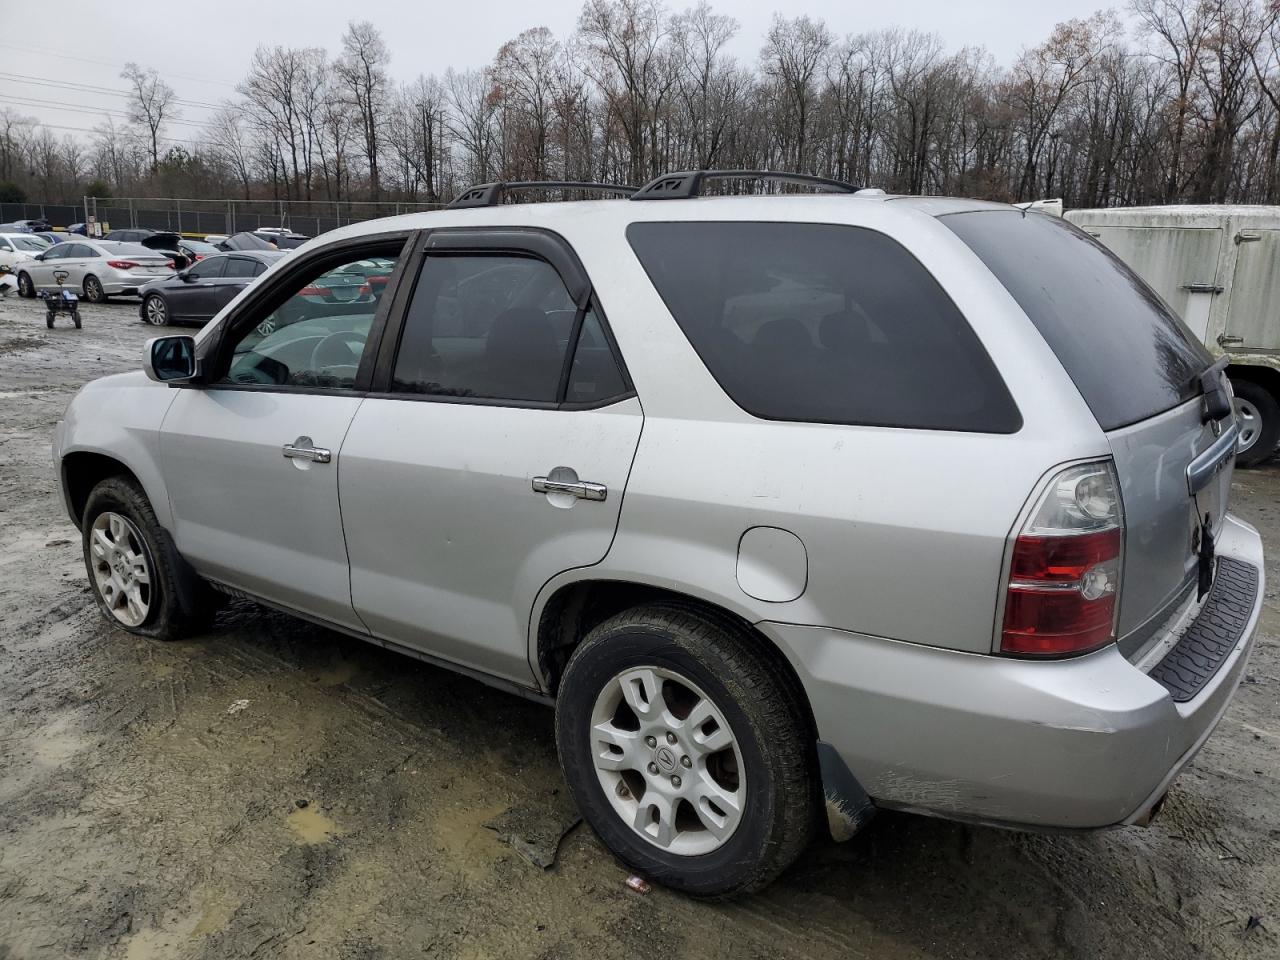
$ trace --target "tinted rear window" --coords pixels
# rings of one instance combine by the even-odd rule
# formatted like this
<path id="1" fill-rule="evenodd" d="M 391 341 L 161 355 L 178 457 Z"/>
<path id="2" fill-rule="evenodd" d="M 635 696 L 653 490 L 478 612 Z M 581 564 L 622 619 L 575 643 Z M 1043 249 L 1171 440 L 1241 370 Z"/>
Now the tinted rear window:
<path id="1" fill-rule="evenodd" d="M 980 211 L 942 216 L 939 220 L 961 238 L 996 276 L 1023 309 L 1060 360 L 1104 430 L 1112 430 L 1159 414 L 1198 394 L 1198 374 L 1210 363 L 1210 356 L 1174 312 L 1144 282 L 1099 242 L 1060 218 L 1014 211 Z"/>
<path id="2" fill-rule="evenodd" d="M 1021 426 L 1020 416 L 990 358 L 960 312 L 922 265 L 895 241 L 878 232 L 849 226 L 787 223 L 693 222 L 689 223 L 634 223 L 626 231 L 630 244 L 679 326 L 721 387 L 744 411 L 767 419 L 1011 434 Z"/>

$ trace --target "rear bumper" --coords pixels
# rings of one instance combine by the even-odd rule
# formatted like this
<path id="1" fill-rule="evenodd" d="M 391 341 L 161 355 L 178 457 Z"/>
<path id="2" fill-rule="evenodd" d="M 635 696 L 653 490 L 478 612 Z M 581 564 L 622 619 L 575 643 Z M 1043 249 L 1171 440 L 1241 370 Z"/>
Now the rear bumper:
<path id="1" fill-rule="evenodd" d="M 769 623 L 761 624 L 790 658 L 806 687 L 822 741 L 831 745 L 864 791 L 879 805 L 968 820 L 1049 829 L 1095 828 L 1142 821 L 1176 776 L 1202 746 L 1225 711 L 1243 673 L 1253 643 L 1264 594 L 1262 544 L 1255 529 L 1228 516 L 1218 537 L 1218 555 L 1258 569 L 1257 590 L 1243 616 L 1244 626 L 1212 676 L 1185 702 L 1175 702 L 1168 689 L 1127 661 L 1115 646 L 1066 661 L 1038 662 L 956 652 L 829 629 Z"/>

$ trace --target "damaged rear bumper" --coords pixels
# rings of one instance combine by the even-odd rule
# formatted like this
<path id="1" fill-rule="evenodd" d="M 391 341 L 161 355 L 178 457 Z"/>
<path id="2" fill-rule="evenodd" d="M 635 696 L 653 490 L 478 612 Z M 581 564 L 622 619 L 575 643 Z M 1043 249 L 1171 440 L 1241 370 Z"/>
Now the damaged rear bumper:
<path id="1" fill-rule="evenodd" d="M 1223 715 L 1242 676 L 1254 638 L 1264 593 L 1261 539 L 1253 528 L 1228 516 L 1218 539 L 1218 555 L 1257 569 L 1256 589 L 1239 614 L 1243 627 L 1191 698 L 1178 702 L 1166 685 L 1134 666 L 1113 646 L 1079 658 L 1056 661 L 1029 661 L 951 651 L 830 629 L 771 623 L 759 624 L 790 658 L 806 688 L 817 723 L 824 778 L 829 818 L 846 833 L 866 819 L 871 804 L 966 820 L 1038 829 L 1087 829 L 1146 822 L 1179 772 L 1195 756 Z"/>

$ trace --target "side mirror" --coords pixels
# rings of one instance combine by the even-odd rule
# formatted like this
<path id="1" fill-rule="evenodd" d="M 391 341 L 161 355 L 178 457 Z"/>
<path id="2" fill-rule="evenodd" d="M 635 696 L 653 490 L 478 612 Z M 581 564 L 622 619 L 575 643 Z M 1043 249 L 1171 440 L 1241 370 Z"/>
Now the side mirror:
<path id="1" fill-rule="evenodd" d="M 45 258 L 45 256 L 48 251 L 42 251 L 33 255 L 32 259 L 38 261 L 43 261 Z"/>
<path id="2" fill-rule="evenodd" d="M 175 383 L 188 382 L 198 377 L 199 365 L 195 353 L 195 342 L 192 336 L 178 335 L 152 338 L 147 341 L 144 348 L 144 370 L 150 379 L 160 382 Z"/>
<path id="3" fill-rule="evenodd" d="M 177 277 L 184 282 L 192 282 L 192 278 L 187 270 L 183 270 L 177 273 Z"/>

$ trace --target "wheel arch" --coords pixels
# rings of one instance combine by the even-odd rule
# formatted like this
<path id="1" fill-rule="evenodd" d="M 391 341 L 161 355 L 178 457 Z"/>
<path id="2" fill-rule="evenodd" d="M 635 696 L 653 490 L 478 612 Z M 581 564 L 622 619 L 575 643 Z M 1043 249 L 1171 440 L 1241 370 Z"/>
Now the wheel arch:
<path id="1" fill-rule="evenodd" d="M 704 613 L 752 638 L 764 654 L 794 683 L 804 707 L 806 724 L 816 739 L 817 729 L 812 708 L 799 675 L 790 659 L 774 641 L 754 626 L 750 620 L 721 600 L 633 579 L 585 577 L 556 585 L 537 608 L 535 620 L 534 664 L 539 681 L 552 697 L 556 696 L 564 669 L 573 651 L 596 625 L 629 608 L 659 604 Z"/>
<path id="2" fill-rule="evenodd" d="M 1267 390 L 1280 402 L 1280 368 L 1264 364 L 1244 363 L 1234 361 L 1228 365 L 1225 371 L 1229 379 L 1246 381 L 1254 383 Z"/>
<path id="3" fill-rule="evenodd" d="M 65 502 L 68 512 L 76 526 L 80 528 L 88 498 L 94 487 L 103 480 L 113 476 L 123 476 L 143 487 L 136 472 L 121 460 L 106 454 L 85 450 L 68 452 L 61 458 L 60 475 Z"/>

